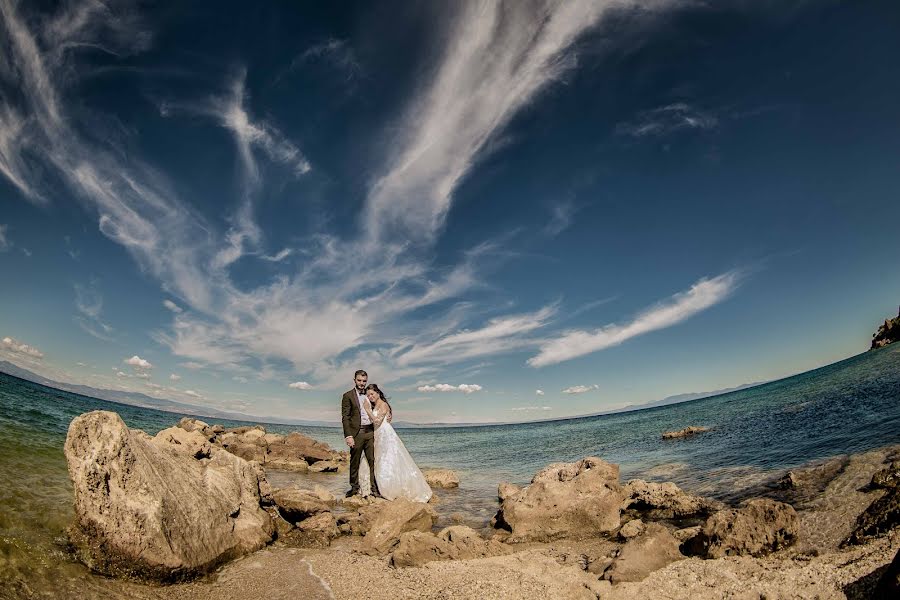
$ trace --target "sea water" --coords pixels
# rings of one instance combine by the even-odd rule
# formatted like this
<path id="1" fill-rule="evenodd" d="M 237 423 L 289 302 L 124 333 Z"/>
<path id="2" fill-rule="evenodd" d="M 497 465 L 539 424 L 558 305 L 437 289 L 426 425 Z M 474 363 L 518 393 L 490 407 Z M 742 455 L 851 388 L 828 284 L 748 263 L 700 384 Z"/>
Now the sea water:
<path id="1" fill-rule="evenodd" d="M 786 469 L 829 457 L 900 443 L 900 343 L 785 379 L 714 397 L 631 412 L 535 423 L 485 426 L 398 429 L 399 434 L 420 467 L 453 468 L 460 476 L 459 490 L 438 490 L 440 525 L 461 521 L 476 527 L 484 526 L 497 509 L 496 491 L 499 482 L 527 483 L 536 472 L 551 462 L 568 462 L 592 455 L 620 465 L 622 480 L 638 477 L 656 481 L 673 481 L 688 491 L 729 501 L 740 498 L 782 474 Z M 73 518 L 72 493 L 62 448 L 68 426 L 75 416 L 91 410 L 115 410 L 129 426 L 151 434 L 175 424 L 182 415 L 113 403 L 53 389 L 0 373 L 0 588 L 19 595 L 44 588 L 61 578 L 103 585 L 72 561 L 65 547 L 65 530 Z M 300 475 L 271 472 L 268 479 L 276 487 L 319 482 L 340 495 L 348 487 L 345 473 Z M 299 431 L 342 449 L 340 428 L 266 425 L 267 432 Z M 662 441 L 661 433 L 692 425 L 710 427 L 708 432 L 689 438 Z M 226 427 L 247 424 L 222 421 Z"/>

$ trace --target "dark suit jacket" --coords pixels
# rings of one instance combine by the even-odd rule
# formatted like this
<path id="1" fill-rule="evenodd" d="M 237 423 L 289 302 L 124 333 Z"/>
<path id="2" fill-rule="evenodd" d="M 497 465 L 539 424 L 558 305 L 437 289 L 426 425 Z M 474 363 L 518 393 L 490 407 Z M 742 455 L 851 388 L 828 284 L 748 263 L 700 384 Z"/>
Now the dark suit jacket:
<path id="1" fill-rule="evenodd" d="M 355 388 L 343 393 L 341 410 L 342 414 L 342 424 L 345 437 L 355 437 L 358 433 L 361 427 L 361 415 L 356 390 Z"/>

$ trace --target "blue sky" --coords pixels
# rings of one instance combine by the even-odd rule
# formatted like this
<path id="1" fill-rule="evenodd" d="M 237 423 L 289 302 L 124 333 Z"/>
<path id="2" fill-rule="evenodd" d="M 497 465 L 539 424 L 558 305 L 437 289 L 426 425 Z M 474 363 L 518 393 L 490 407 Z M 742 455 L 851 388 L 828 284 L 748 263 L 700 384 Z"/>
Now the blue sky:
<path id="1" fill-rule="evenodd" d="M 57 380 L 132 391 L 257 415 L 336 421 L 338 399 L 360 367 L 387 390 L 399 415 L 410 421 L 517 421 L 598 412 L 681 393 L 714 390 L 801 372 L 864 351 L 878 322 L 896 312 L 900 165 L 900 6 L 895 2 L 551 2 L 371 3 L 159 4 L 77 1 L 55 5 L 0 1 L 0 357 Z"/>

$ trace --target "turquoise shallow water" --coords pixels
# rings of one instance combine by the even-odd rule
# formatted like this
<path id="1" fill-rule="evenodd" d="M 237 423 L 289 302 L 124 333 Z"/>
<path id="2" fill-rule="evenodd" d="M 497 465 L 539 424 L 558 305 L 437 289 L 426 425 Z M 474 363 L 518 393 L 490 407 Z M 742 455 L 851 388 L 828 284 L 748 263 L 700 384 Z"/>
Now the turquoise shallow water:
<path id="1" fill-rule="evenodd" d="M 439 491 L 442 525 L 458 514 L 474 526 L 484 525 L 496 509 L 496 485 L 502 481 L 525 483 L 546 464 L 594 455 L 620 465 L 623 480 L 636 477 L 674 482 L 691 491 L 731 501 L 757 488 L 789 468 L 839 454 L 848 454 L 900 442 L 900 348 L 898 344 L 776 382 L 707 399 L 627 413 L 530 424 L 451 428 L 399 429 L 400 436 L 421 467 L 450 467 L 460 474 L 461 488 L 453 491 Z M 62 449 L 69 421 L 80 413 L 98 409 L 117 411 L 129 426 L 140 428 L 152 434 L 177 422 L 182 415 L 116 404 L 48 388 L 0 374 L 0 589 L 40 589 L 54 579 L 88 577 L 79 566 L 72 564 L 63 547 L 64 531 L 72 517 L 72 498 Z M 303 476 L 272 473 L 269 480 L 278 487 L 313 479 L 338 493 L 346 489 L 346 474 Z M 339 428 L 266 425 L 267 430 L 280 433 L 297 430 L 342 448 Z M 711 431 L 687 440 L 662 441 L 661 432 L 690 425 L 711 426 Z M 244 423 L 222 422 L 229 427 Z"/>

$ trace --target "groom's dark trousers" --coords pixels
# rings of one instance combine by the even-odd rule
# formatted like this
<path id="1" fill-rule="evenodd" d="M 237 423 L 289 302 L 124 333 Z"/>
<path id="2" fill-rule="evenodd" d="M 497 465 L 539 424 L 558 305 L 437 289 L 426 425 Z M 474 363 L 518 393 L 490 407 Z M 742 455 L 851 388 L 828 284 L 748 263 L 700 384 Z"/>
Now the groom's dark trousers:
<path id="1" fill-rule="evenodd" d="M 354 446 L 350 450 L 350 481 L 351 491 L 355 493 L 359 492 L 359 469 L 362 455 L 365 454 L 370 470 L 370 480 L 373 493 L 376 493 L 378 489 L 375 477 L 374 444 L 374 425 L 361 425 L 361 415 L 356 390 L 352 389 L 342 396 L 342 425 L 345 437 L 354 437 Z"/>

